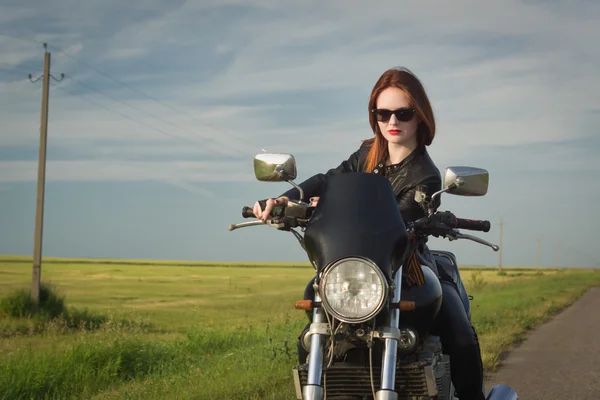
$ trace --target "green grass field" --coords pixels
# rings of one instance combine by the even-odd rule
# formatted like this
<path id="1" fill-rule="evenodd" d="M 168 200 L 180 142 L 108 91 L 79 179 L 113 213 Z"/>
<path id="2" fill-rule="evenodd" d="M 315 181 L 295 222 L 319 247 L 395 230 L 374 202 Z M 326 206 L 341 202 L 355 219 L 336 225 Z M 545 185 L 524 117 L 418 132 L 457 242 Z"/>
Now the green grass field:
<path id="1" fill-rule="evenodd" d="M 81 318 L 75 322 L 62 319 L 47 320 L 0 317 L 0 399 L 42 398 L 81 399 L 153 399 L 176 398 L 215 399 L 295 399 L 291 370 L 295 362 L 295 339 L 306 322 L 304 312 L 294 310 L 294 301 L 301 299 L 306 282 L 313 276 L 313 269 L 307 264 L 240 264 L 121 260 L 82 260 L 44 259 L 41 280 L 52 285 L 65 297 L 66 306 Z M 486 371 L 497 367 L 502 354 L 532 329 L 572 302 L 590 287 L 600 285 L 600 274 L 592 270 L 540 270 L 521 268 L 505 268 L 502 276 L 492 269 L 464 268 L 461 272 L 468 290 L 474 297 L 472 304 L 473 322 L 479 334 Z M 0 257 L 0 299 L 17 289 L 29 287 L 31 279 L 31 261 L 21 257 Z M 82 322 L 96 322 L 87 328 Z"/>

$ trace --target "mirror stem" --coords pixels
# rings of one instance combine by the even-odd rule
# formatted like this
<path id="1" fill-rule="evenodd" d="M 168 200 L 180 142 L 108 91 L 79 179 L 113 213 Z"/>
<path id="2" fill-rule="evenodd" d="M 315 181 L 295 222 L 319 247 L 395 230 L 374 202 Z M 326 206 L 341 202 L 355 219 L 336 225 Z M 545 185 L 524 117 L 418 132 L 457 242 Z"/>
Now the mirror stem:
<path id="1" fill-rule="evenodd" d="M 434 211 L 433 206 L 435 203 L 436 198 L 440 196 L 443 192 L 444 193 L 451 189 L 450 188 L 446 188 L 434 193 L 431 197 L 429 204 L 430 205 L 429 210 L 429 216 L 431 216 L 432 215 Z"/>
<path id="2" fill-rule="evenodd" d="M 300 199 L 298 199 L 302 202 L 304 198 L 304 192 L 302 188 L 298 185 L 292 181 L 290 180 L 287 182 L 289 183 L 298 190 L 300 194 Z"/>
<path id="3" fill-rule="evenodd" d="M 465 183 L 464 179 L 463 179 L 459 177 L 456 181 L 449 185 L 448 187 L 437 192 L 432 195 L 430 203 L 432 205 L 429 212 L 431 217 L 433 213 L 433 207 L 432 207 L 436 198 L 437 197 L 438 197 L 443 193 L 449 192 L 450 191 L 456 188 L 461 186 Z"/>

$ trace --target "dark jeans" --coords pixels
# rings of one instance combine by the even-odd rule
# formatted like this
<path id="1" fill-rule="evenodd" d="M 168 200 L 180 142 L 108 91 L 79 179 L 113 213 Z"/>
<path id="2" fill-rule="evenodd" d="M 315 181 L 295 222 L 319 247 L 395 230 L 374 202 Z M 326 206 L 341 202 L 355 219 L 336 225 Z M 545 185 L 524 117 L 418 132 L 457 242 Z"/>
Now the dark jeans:
<path id="1" fill-rule="evenodd" d="M 435 322 L 432 332 L 440 337 L 444 352 L 450 356 L 452 381 L 461 400 L 481 400 L 485 399 L 483 391 L 483 367 L 478 339 L 476 332 L 468 317 L 458 292 L 453 283 L 441 281 L 443 296 L 441 307 Z"/>
<path id="2" fill-rule="evenodd" d="M 477 334 L 468 317 L 458 292 L 453 283 L 441 281 L 442 285 L 443 298 L 440 310 L 431 333 L 440 336 L 444 352 L 450 356 L 452 381 L 461 400 L 484 400 L 483 385 L 483 368 Z M 314 299 L 313 278 L 306 287 L 304 294 L 304 299 Z M 299 342 L 298 345 L 299 363 L 305 363 L 307 353 Z M 307 311 L 307 317 L 312 321 L 312 311 Z"/>

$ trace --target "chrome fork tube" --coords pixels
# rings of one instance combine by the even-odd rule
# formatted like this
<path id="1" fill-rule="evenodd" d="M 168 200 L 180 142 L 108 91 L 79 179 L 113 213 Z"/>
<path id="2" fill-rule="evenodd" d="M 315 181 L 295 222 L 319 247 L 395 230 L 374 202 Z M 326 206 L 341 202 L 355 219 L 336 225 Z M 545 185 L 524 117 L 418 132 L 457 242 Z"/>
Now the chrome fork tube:
<path id="1" fill-rule="evenodd" d="M 390 310 L 387 322 L 387 329 L 384 328 L 384 350 L 381 373 L 381 385 L 380 389 L 376 394 L 376 400 L 394 400 L 398 398 L 395 388 L 396 367 L 397 357 L 397 349 L 399 337 L 399 316 L 400 312 L 399 308 L 394 308 Z M 399 303 L 401 296 L 402 265 L 395 274 L 394 281 L 395 286 L 393 300 L 394 303 Z"/>
<path id="2" fill-rule="evenodd" d="M 323 400 L 323 386 L 321 385 L 323 358 L 323 351 L 322 347 L 323 339 L 323 333 L 316 333 L 323 331 L 322 327 L 327 321 L 323 309 L 319 307 L 313 308 L 313 321 L 310 330 L 314 332 L 311 336 L 307 383 L 303 388 L 303 400 Z M 315 293 L 314 302 L 320 302 L 321 300 L 319 295 Z"/>

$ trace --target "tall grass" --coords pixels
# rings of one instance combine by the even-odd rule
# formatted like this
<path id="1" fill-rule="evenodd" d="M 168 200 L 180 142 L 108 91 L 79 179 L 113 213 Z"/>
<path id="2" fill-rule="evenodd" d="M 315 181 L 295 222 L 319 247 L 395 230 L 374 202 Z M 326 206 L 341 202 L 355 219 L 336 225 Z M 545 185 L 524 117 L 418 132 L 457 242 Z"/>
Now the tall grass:
<path id="1" fill-rule="evenodd" d="M 252 367 L 263 372 L 269 369 L 269 364 L 278 363 L 289 364 L 295 358 L 295 347 L 290 345 L 303 325 L 288 323 L 274 325 L 268 330 L 249 326 L 228 330 L 222 328 L 196 327 L 183 339 L 168 340 L 148 339 L 139 332 L 124 332 L 115 328 L 107 328 L 89 335 L 81 335 L 73 345 L 63 353 L 45 352 L 39 353 L 32 349 L 26 349 L 13 354 L 0 364 L 0 396 L 4 399 L 37 398 L 88 398 L 127 382 L 146 378 L 161 379 L 174 374 L 185 374 L 194 371 L 204 376 L 214 375 L 215 368 L 224 371 L 241 372 L 228 361 L 223 366 L 220 361 L 227 358 L 251 360 Z M 228 389 L 225 381 L 218 384 L 223 389 Z M 271 379 L 267 375 L 261 384 Z"/>
<path id="2" fill-rule="evenodd" d="M 175 267 L 216 267 L 239 268 L 300 268 L 304 269 L 312 267 L 310 262 L 232 262 L 217 261 L 213 262 L 207 261 L 160 260 L 128 259 L 74 258 L 48 257 L 43 257 L 43 264 L 60 264 L 64 265 L 73 264 L 106 265 L 121 265 L 144 266 Z M 13 255 L 0 255 L 0 263 L 32 263 L 32 257 Z"/>
<path id="3" fill-rule="evenodd" d="M 105 325 L 117 326 L 121 328 L 134 327 L 151 328 L 152 324 L 136 316 L 131 320 L 122 316 L 118 316 L 119 313 L 107 314 L 93 312 L 86 308 L 66 307 L 65 297 L 61 295 L 53 285 L 42 282 L 40 286 L 39 299 L 37 303 L 33 301 L 29 291 L 24 289 L 16 289 L 0 300 L 0 338 L 6 338 L 14 336 L 55 333 L 65 333 L 71 331 L 87 331 L 96 330 Z"/>
<path id="4" fill-rule="evenodd" d="M 41 282 L 39 290 L 39 300 L 36 304 L 32 299 L 30 292 L 24 289 L 19 289 L 14 291 L 0 300 L 0 315 L 22 318 L 30 318 L 36 316 L 46 319 L 51 319 L 63 314 L 65 310 L 64 297 L 60 296 L 52 286 Z"/>

